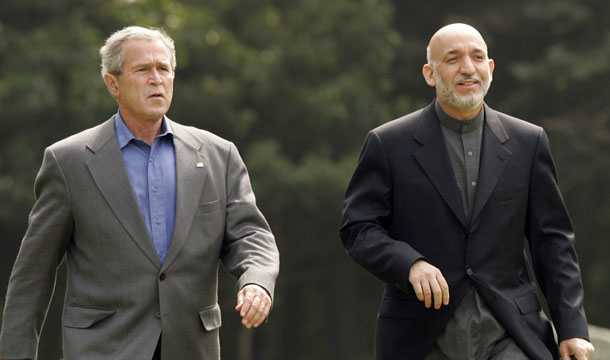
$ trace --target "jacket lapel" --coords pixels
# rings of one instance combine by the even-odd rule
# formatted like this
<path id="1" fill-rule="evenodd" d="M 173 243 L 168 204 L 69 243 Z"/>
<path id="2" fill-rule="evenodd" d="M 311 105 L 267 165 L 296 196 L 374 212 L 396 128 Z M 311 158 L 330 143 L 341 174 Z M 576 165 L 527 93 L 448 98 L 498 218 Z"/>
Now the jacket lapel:
<path id="1" fill-rule="evenodd" d="M 512 152 L 503 145 L 510 139 L 495 111 L 485 105 L 485 126 L 483 134 L 483 141 L 481 151 L 480 169 L 477 190 L 471 215 L 472 223 L 477 219 L 492 193 L 505 167 L 512 156 Z"/>
<path id="2" fill-rule="evenodd" d="M 93 136 L 87 147 L 94 155 L 85 163 L 96 185 L 111 208 L 115 215 L 137 245 L 153 264 L 159 269 L 160 262 L 135 197 L 119 146 L 114 126 L 114 116 L 100 126 L 99 133 Z"/>
<path id="3" fill-rule="evenodd" d="M 163 264 L 162 269 L 166 269 L 175 260 L 185 243 L 195 216 L 209 168 L 208 160 L 200 150 L 202 144 L 180 125 L 171 121 L 171 127 L 174 134 L 174 143 L 176 158 L 176 204 L 174 234 L 166 257 Z"/>
<path id="4" fill-rule="evenodd" d="M 434 109 L 434 102 L 431 105 L 424 109 L 422 115 L 420 123 L 414 137 L 416 141 L 423 146 L 413 154 L 415 158 L 448 206 L 464 227 L 467 227 L 465 216 L 454 174 L 452 168 L 447 152 L 445 143 L 441 128 Z"/>

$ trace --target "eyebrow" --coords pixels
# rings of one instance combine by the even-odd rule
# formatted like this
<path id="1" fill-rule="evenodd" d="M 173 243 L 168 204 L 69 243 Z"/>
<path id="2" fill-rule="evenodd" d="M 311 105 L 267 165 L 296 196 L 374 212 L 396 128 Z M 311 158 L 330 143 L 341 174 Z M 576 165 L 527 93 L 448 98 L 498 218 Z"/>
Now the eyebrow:
<path id="1" fill-rule="evenodd" d="M 158 61 L 154 62 L 146 62 L 136 63 L 131 67 L 134 68 L 146 68 L 156 66 L 165 66 L 169 67 L 170 65 L 170 63 L 165 61 Z"/>
<path id="2" fill-rule="evenodd" d="M 462 51 L 457 49 L 453 49 L 448 51 L 444 54 L 444 58 L 445 57 L 452 55 L 455 55 L 461 53 Z M 482 48 L 478 47 L 474 49 L 469 53 L 481 53 L 486 54 L 486 51 Z"/>

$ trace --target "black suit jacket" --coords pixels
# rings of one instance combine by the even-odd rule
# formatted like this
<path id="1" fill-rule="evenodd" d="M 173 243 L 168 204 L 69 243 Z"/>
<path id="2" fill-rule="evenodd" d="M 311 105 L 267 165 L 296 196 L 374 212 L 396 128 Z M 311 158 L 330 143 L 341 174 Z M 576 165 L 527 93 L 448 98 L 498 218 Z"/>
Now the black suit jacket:
<path id="1" fill-rule="evenodd" d="M 340 234 L 348 253 L 356 262 L 387 283 L 379 311 L 375 349 L 376 359 L 414 359 L 423 358 L 450 318 L 460 300 L 473 285 L 516 343 L 533 359 L 558 359 L 558 350 L 549 321 L 541 310 L 533 277 L 535 275 L 548 301 L 550 312 L 560 340 L 575 337 L 588 338 L 587 323 L 582 305 L 583 291 L 570 220 L 556 181 L 556 175 L 547 137 L 542 128 L 493 110 L 486 105 L 478 183 L 470 223 L 466 220 L 441 129 L 432 104 L 425 108 L 385 124 L 371 131 L 366 138 L 357 167 L 346 192 Z M 417 259 L 424 259 L 440 269 L 449 283 L 451 298 L 450 305 L 439 310 L 427 309 L 416 297 L 408 278 L 410 268 Z M 525 248 L 529 245 L 535 274 L 528 270 Z"/>

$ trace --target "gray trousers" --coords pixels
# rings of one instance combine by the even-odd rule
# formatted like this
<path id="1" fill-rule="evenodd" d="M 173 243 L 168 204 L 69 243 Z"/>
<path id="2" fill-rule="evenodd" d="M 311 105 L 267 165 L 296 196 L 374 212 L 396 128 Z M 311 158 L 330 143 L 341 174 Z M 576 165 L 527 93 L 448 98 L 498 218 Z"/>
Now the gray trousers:
<path id="1" fill-rule="evenodd" d="M 425 358 L 427 360 L 525 360 L 529 359 L 526 355 L 510 337 L 475 290 L 471 289 L 458 306 L 453 317 L 448 323 L 445 329 Z"/>

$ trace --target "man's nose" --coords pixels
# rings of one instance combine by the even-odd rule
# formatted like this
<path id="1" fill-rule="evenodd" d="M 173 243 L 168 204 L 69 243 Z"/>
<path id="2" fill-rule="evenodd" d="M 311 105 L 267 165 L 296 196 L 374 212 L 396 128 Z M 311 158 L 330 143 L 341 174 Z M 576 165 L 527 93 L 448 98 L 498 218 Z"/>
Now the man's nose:
<path id="1" fill-rule="evenodd" d="M 163 81 L 163 80 L 160 73 L 159 72 L 156 68 L 152 68 L 152 69 L 150 72 L 150 76 L 149 80 L 151 84 L 156 85 L 160 85 Z"/>
<path id="2" fill-rule="evenodd" d="M 464 57 L 462 60 L 460 69 L 463 74 L 474 74 L 475 72 L 475 67 L 472 60 L 468 57 Z"/>

